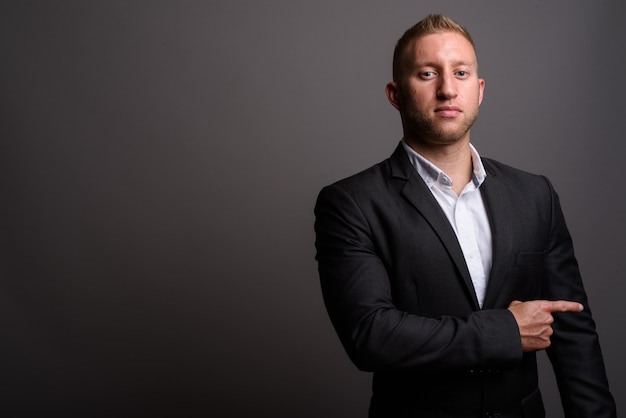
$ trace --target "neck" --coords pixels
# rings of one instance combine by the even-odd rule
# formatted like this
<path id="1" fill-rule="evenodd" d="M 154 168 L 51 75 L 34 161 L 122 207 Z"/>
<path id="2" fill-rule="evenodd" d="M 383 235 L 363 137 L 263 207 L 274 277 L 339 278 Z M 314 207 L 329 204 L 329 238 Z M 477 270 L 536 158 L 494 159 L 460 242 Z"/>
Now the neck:
<path id="1" fill-rule="evenodd" d="M 469 137 L 467 140 L 461 141 L 451 144 L 440 145 L 442 144 L 433 145 L 417 143 L 414 141 L 406 141 L 409 146 L 445 173 L 452 180 L 453 184 L 452 189 L 458 195 L 472 178 L 473 166 L 471 156 Z"/>

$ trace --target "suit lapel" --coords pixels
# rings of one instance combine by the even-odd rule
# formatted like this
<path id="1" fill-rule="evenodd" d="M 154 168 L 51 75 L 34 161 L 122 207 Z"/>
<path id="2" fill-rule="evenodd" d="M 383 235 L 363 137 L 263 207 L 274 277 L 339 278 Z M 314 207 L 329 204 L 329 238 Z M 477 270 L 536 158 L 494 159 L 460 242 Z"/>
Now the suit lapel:
<path id="1" fill-rule="evenodd" d="M 485 168 L 489 175 L 481 186 L 481 191 L 487 210 L 492 230 L 492 247 L 493 249 L 492 266 L 483 306 L 486 309 L 496 306 L 497 298 L 500 290 L 506 278 L 507 260 L 512 252 L 512 218 L 510 205 L 507 197 L 509 193 L 508 186 L 499 178 L 495 174 L 491 168 L 488 161 L 483 160 Z"/>
<path id="2" fill-rule="evenodd" d="M 474 305 L 478 309 L 478 302 L 466 263 L 455 233 L 450 224 L 445 214 L 423 180 L 411 164 L 403 148 L 400 144 L 390 159 L 392 177 L 401 178 L 407 181 L 400 192 L 424 218 L 434 230 L 445 247 L 461 275 L 466 288 Z"/>

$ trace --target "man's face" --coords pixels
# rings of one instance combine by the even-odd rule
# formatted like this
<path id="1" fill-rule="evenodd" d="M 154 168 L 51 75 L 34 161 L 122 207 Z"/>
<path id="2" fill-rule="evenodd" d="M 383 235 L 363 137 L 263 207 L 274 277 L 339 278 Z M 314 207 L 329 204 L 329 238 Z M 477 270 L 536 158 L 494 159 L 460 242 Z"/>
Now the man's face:
<path id="1" fill-rule="evenodd" d="M 401 78 L 397 83 L 388 83 L 387 92 L 389 100 L 400 112 L 403 121 L 405 138 L 409 144 L 436 145 L 452 144 L 464 140 L 469 141 L 469 130 L 477 117 L 484 90 L 484 80 L 477 78 L 477 62 L 475 52 L 469 41 L 461 35 L 454 32 L 443 32 L 423 36 L 410 43 L 405 53 L 403 70 Z"/>

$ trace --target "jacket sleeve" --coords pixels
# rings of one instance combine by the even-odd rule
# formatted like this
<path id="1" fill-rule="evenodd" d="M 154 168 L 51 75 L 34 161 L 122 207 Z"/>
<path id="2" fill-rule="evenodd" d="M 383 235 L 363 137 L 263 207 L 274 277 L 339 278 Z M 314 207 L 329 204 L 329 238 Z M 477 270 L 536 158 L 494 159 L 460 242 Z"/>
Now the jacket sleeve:
<path id="1" fill-rule="evenodd" d="M 338 184 L 325 187 L 319 194 L 315 209 L 316 255 L 324 300 L 331 320 L 349 356 L 359 369 L 367 371 L 389 371 L 416 368 L 456 370 L 492 370 L 513 368 L 521 362 L 522 353 L 518 327 L 511 313 L 505 309 L 474 312 L 464 317 L 427 318 L 401 311 L 394 306 L 388 272 L 374 245 L 373 233 L 367 218 L 351 194 Z"/>
<path id="2" fill-rule="evenodd" d="M 546 254 L 543 288 L 544 298 L 549 299 L 560 299 L 576 301 L 584 305 L 583 313 L 554 313 L 555 321 L 553 325 L 554 333 L 551 339 L 551 345 L 547 352 L 554 369 L 566 417 L 611 418 L 616 417 L 616 408 L 614 400 L 609 390 L 603 359 L 595 326 L 574 253 L 573 244 L 566 225 L 558 197 L 549 181 L 546 178 L 551 194 L 551 208 L 552 218 L 549 242 Z"/>

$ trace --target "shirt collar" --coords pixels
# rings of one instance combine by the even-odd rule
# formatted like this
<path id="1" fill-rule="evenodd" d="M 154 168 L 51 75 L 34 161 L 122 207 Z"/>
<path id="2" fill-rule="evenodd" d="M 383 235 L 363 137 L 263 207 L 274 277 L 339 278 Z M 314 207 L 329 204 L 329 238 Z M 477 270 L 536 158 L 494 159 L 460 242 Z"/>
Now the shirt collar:
<path id="1" fill-rule="evenodd" d="M 438 182 L 444 185 L 448 186 L 452 185 L 450 178 L 441 170 L 413 149 L 402 139 L 402 144 L 408 156 L 411 163 L 415 168 L 418 173 L 423 179 L 429 187 Z M 470 149 L 472 161 L 473 169 L 472 181 L 477 188 L 482 184 L 486 177 L 486 173 L 480 157 L 474 146 L 470 143 Z"/>

